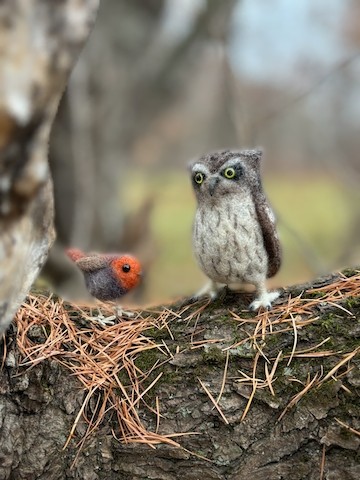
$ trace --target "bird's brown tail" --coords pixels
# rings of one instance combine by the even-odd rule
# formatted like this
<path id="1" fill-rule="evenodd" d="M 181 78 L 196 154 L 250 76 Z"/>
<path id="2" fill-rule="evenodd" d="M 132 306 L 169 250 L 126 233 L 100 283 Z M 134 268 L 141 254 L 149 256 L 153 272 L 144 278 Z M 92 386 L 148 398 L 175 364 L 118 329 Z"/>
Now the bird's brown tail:
<path id="1" fill-rule="evenodd" d="M 71 260 L 75 262 L 80 259 L 84 257 L 85 257 L 85 255 L 80 249 L 74 248 L 70 248 L 65 251 L 67 255 Z"/>

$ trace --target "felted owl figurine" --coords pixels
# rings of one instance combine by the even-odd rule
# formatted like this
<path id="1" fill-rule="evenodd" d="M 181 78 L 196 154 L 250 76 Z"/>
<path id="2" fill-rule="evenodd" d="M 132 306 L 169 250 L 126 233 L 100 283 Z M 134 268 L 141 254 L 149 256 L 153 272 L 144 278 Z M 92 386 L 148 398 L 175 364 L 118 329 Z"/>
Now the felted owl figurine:
<path id="1" fill-rule="evenodd" d="M 197 207 L 193 227 L 193 251 L 200 267 L 210 280 L 210 284 L 197 295 L 209 294 L 213 298 L 224 285 L 244 283 L 253 284 L 256 288 L 257 296 L 249 307 L 255 311 L 261 307 L 269 308 L 272 301 L 278 297 L 279 292 L 267 292 L 266 279 L 275 275 L 279 269 L 281 261 L 281 249 L 276 229 L 275 218 L 263 191 L 260 174 L 261 151 L 254 150 L 232 151 L 226 150 L 205 155 L 191 165 L 191 178 L 197 201 Z"/>

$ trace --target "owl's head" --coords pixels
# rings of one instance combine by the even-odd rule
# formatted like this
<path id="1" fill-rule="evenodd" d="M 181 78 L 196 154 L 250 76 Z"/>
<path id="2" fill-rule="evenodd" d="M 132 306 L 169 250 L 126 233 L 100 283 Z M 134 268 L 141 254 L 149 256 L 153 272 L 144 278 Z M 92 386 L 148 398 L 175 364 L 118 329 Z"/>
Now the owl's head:
<path id="1" fill-rule="evenodd" d="M 239 194 L 242 192 L 248 192 L 254 189 L 261 189 L 260 170 L 260 163 L 262 152 L 258 150 L 252 150 L 234 151 L 227 150 L 223 151 L 206 154 L 190 165 L 191 175 L 193 186 L 198 202 L 209 200 L 215 203 L 220 196 L 232 194 Z"/>

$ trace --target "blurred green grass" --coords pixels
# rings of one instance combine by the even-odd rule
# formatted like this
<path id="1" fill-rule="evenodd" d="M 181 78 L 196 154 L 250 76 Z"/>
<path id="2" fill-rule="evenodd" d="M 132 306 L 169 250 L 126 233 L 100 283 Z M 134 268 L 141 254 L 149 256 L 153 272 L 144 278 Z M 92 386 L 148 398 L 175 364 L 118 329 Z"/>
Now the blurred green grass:
<path id="1" fill-rule="evenodd" d="M 278 226 L 283 249 L 283 265 L 277 276 L 269 282 L 273 287 L 308 280 L 319 274 L 337 268 L 336 259 L 341 254 L 341 246 L 346 236 L 352 217 L 346 197 L 334 178 L 320 174 L 315 176 L 293 175 L 268 177 L 264 179 L 264 188 L 278 219 Z M 195 201 L 187 171 L 171 170 L 144 172 L 144 170 L 129 170 L 123 196 L 130 211 L 135 210 L 148 195 L 154 195 L 155 204 L 151 219 L 152 232 L 156 246 L 156 256 L 146 276 L 147 280 L 146 292 L 144 302 L 155 303 L 194 293 L 204 283 L 205 278 L 196 265 L 191 249 L 191 229 L 195 206 Z"/>

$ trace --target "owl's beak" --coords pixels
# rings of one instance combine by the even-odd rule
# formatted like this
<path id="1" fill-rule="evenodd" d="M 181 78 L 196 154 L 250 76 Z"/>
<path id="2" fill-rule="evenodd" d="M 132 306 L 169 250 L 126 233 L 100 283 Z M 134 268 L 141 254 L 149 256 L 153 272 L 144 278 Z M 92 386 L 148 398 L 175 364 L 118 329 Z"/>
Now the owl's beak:
<path id="1" fill-rule="evenodd" d="M 209 191 L 209 192 L 212 197 L 214 193 L 217 185 L 219 181 L 219 178 L 217 177 L 213 177 L 209 179 L 209 185 L 208 183 Z"/>

